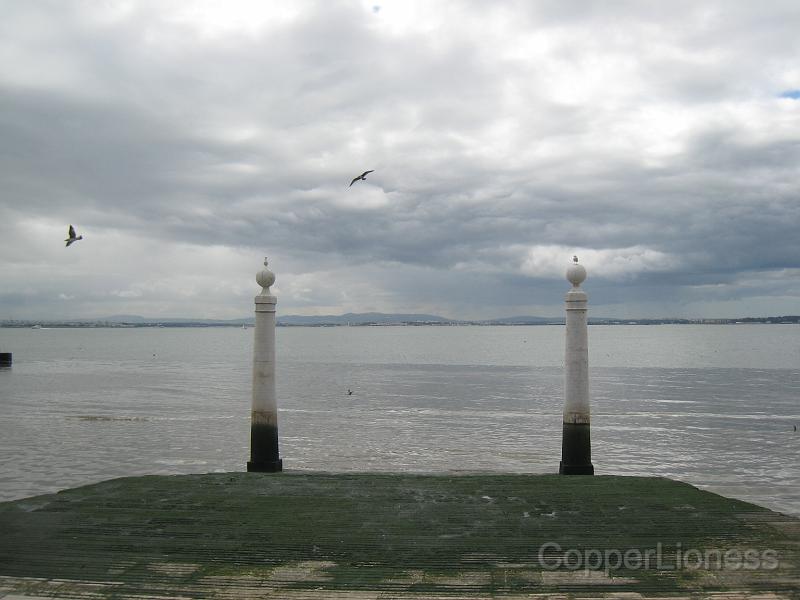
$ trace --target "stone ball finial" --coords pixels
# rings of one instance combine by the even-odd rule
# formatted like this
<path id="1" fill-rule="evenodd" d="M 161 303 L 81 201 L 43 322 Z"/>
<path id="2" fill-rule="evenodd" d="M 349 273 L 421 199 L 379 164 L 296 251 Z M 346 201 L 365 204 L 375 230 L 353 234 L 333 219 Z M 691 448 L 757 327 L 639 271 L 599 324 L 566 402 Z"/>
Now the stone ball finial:
<path id="1" fill-rule="evenodd" d="M 587 275 L 586 269 L 582 265 L 578 264 L 578 256 L 573 256 L 573 264 L 571 264 L 567 270 L 566 275 L 567 280 L 575 287 L 578 287 L 586 279 Z"/>
<path id="2" fill-rule="evenodd" d="M 264 263 L 264 268 L 256 274 L 256 281 L 263 288 L 261 294 L 262 295 L 270 295 L 270 286 L 274 284 L 275 280 L 275 274 L 268 268 L 268 260 L 265 256 Z"/>

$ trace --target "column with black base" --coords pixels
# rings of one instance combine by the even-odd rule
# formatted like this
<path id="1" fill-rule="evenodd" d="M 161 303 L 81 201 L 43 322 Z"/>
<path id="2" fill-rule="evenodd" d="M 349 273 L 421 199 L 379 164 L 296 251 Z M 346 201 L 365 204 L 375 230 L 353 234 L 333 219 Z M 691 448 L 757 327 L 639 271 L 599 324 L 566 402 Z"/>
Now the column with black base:
<path id="1" fill-rule="evenodd" d="M 565 376 L 565 403 L 563 416 L 562 457 L 559 469 L 559 474 L 570 475 L 594 475 L 594 468 L 591 461 L 588 357 L 587 294 L 579 287 L 586 277 L 586 271 L 574 256 L 574 263 L 567 269 L 567 278 L 574 287 L 565 296 L 566 316 Z"/>
<path id="2" fill-rule="evenodd" d="M 262 286 L 262 291 L 255 299 L 255 316 L 251 428 L 251 457 L 247 464 L 247 470 L 257 472 L 278 472 L 282 470 L 282 461 L 279 454 L 277 409 L 275 375 L 275 315 L 277 298 L 271 294 L 270 287 L 275 282 L 275 275 L 267 268 L 268 262 L 265 257 L 264 264 L 265 268 L 256 275 L 256 282 Z"/>

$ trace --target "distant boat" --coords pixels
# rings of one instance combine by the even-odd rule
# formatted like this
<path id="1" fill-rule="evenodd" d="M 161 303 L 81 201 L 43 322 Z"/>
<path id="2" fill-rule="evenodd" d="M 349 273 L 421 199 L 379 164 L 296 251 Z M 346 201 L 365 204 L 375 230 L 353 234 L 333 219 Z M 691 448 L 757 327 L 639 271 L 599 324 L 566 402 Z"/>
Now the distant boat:
<path id="1" fill-rule="evenodd" d="M 37 324 L 37 325 L 32 326 L 31 329 L 38 330 L 38 329 L 42 329 L 42 326 Z"/>

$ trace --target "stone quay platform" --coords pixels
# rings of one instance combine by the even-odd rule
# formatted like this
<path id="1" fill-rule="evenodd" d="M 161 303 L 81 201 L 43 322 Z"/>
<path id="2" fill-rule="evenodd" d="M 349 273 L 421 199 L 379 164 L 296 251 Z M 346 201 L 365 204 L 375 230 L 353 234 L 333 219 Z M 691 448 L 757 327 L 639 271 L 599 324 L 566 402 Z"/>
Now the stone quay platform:
<path id="1" fill-rule="evenodd" d="M 0 504 L 0 598 L 356 598 L 360 599 L 407 598 L 800 598 L 800 520 L 742 501 L 725 498 L 673 480 L 641 477 L 484 474 L 444 475 L 286 472 L 277 474 L 237 473 L 123 478 L 69 490 Z"/>

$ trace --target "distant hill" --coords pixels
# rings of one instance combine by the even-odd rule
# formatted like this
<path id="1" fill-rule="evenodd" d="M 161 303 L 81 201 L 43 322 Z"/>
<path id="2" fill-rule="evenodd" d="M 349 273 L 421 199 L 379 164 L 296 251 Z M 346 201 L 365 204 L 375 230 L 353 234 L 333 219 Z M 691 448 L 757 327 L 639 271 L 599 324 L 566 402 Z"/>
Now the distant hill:
<path id="1" fill-rule="evenodd" d="M 367 313 L 347 313 L 339 315 L 278 315 L 276 324 L 284 326 L 346 326 L 408 324 L 416 325 L 429 324 L 439 325 L 446 324 L 513 325 L 564 324 L 564 317 L 517 316 L 485 320 L 459 320 L 431 314 L 365 312 Z M 97 321 L 106 323 L 139 325 L 143 326 L 158 324 L 177 326 L 190 324 L 214 326 L 254 324 L 253 317 L 226 320 L 189 318 L 148 318 L 136 315 L 114 315 Z"/>
<path id="2" fill-rule="evenodd" d="M 155 325 L 159 324 L 168 325 L 187 325 L 192 324 L 225 326 L 223 325 L 239 326 L 246 324 L 251 324 L 255 321 L 253 317 L 226 320 L 220 319 L 184 318 L 167 317 L 161 318 L 150 318 L 137 315 L 114 315 L 99 319 L 83 319 L 75 322 L 83 322 L 142 325 Z"/>
<path id="3" fill-rule="evenodd" d="M 390 314 L 375 312 L 367 313 L 348 313 L 341 315 L 306 316 L 300 315 L 279 315 L 277 321 L 278 325 L 295 326 L 355 325 L 378 324 L 382 325 L 395 324 L 428 324 L 432 323 L 441 324 L 458 322 L 451 319 L 435 315 L 421 314 Z"/>
<path id="4" fill-rule="evenodd" d="M 138 315 L 114 315 L 98 320 L 113 323 L 144 323 L 148 320 L 143 317 Z M 88 321 L 88 319 L 83 319 L 80 321 Z"/>
<path id="5" fill-rule="evenodd" d="M 517 316 L 483 320 L 458 320 L 430 314 L 405 313 L 391 314 L 375 312 L 362 313 L 348 313 L 341 315 L 306 316 L 300 315 L 278 315 L 277 324 L 283 326 L 308 326 L 431 325 L 465 325 L 488 326 L 539 325 L 564 325 L 564 317 Z M 253 316 L 235 319 L 166 318 L 149 318 L 136 315 L 114 315 L 97 319 L 31 320 L 0 320 L 0 327 L 30 327 L 36 325 L 51 327 L 234 327 L 253 326 L 254 320 Z M 785 316 L 708 319 L 664 318 L 658 319 L 589 317 L 589 325 L 640 325 L 695 324 L 713 325 L 720 324 L 791 324 L 800 325 L 800 315 Z"/>
<path id="6" fill-rule="evenodd" d="M 534 324 L 538 325 L 545 324 L 563 324 L 565 321 L 564 317 L 549 317 L 527 316 L 514 316 L 481 321 L 479 323 L 493 325 L 529 325 Z"/>

